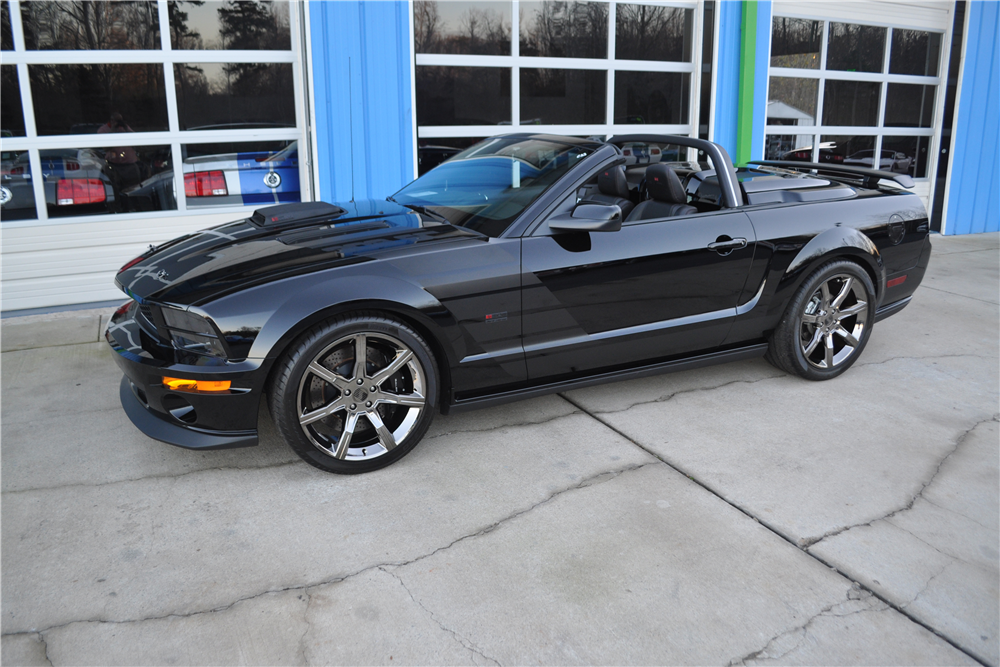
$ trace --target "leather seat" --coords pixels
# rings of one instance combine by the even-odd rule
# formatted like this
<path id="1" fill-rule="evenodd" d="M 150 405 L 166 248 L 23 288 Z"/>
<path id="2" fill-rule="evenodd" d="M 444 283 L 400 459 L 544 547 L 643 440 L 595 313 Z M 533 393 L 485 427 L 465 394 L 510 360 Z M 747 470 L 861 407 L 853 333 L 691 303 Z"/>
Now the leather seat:
<path id="1" fill-rule="evenodd" d="M 645 220 L 688 215 L 699 213 L 696 207 L 687 204 L 687 196 L 679 178 L 671 168 L 664 164 L 655 164 L 648 167 L 646 171 L 646 187 L 651 199 L 642 202 L 632 210 L 631 214 L 627 216 L 627 221 Z"/>
<path id="2" fill-rule="evenodd" d="M 623 218 L 627 217 L 636 205 L 630 199 L 629 187 L 623 165 L 617 165 L 604 170 L 598 177 L 598 186 L 599 194 L 588 195 L 581 203 L 611 205 L 618 205 L 621 209 Z"/>

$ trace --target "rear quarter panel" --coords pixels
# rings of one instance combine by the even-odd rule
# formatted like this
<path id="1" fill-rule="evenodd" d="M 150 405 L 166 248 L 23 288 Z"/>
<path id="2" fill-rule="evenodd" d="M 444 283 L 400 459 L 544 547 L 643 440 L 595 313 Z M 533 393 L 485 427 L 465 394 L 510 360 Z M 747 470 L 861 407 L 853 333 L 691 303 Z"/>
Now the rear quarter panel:
<path id="1" fill-rule="evenodd" d="M 758 306 L 735 322 L 727 343 L 766 339 L 777 324 L 796 290 L 813 271 L 832 259 L 847 258 L 858 263 L 867 270 L 875 285 L 879 306 L 911 296 L 921 280 L 929 257 L 928 220 L 921 198 L 906 191 L 885 190 L 860 191 L 855 198 L 813 203 L 767 204 L 745 208 L 752 222 L 758 239 L 753 268 L 744 293 L 754 293 L 766 279 L 761 301 Z M 889 233 L 890 218 L 903 221 L 903 235 Z M 907 280 L 900 286 L 886 289 L 886 281 L 907 274 Z"/>

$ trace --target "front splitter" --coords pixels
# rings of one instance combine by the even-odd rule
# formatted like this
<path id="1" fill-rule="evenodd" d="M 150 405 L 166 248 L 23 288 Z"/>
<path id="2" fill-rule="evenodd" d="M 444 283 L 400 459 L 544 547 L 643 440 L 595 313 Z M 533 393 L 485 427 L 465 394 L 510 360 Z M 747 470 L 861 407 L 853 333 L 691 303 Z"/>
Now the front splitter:
<path id="1" fill-rule="evenodd" d="M 122 406 L 130 420 L 141 432 L 150 437 L 172 445 L 195 450 L 213 450 L 249 447 L 258 445 L 258 436 L 256 431 L 243 431 L 223 433 L 206 431 L 173 423 L 158 415 L 143 405 L 132 389 L 132 383 L 127 376 L 123 376 L 120 386 L 120 398 Z"/>

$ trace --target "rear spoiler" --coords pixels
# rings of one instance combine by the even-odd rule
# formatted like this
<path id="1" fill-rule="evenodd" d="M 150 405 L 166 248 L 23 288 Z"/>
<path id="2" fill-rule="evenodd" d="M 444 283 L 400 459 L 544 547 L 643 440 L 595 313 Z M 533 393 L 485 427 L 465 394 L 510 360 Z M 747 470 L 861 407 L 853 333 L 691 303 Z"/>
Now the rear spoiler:
<path id="1" fill-rule="evenodd" d="M 832 175 L 854 176 L 862 178 L 864 187 L 873 189 L 877 187 L 879 180 L 890 180 L 905 188 L 914 188 L 914 182 L 909 175 L 860 167 L 780 160 L 749 161 L 747 165 L 757 165 L 777 167 L 799 171 L 808 171 L 825 172 Z"/>

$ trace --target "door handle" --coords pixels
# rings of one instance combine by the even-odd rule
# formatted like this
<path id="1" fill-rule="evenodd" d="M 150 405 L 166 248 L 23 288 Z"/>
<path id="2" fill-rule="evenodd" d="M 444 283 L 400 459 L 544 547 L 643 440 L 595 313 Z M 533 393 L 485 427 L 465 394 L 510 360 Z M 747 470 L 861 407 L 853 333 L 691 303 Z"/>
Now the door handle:
<path id="1" fill-rule="evenodd" d="M 747 245 L 747 240 L 744 238 L 739 238 L 733 239 L 727 236 L 720 236 L 715 242 L 709 243 L 707 247 L 720 253 L 721 254 L 728 254 L 734 250 L 745 248 Z"/>

